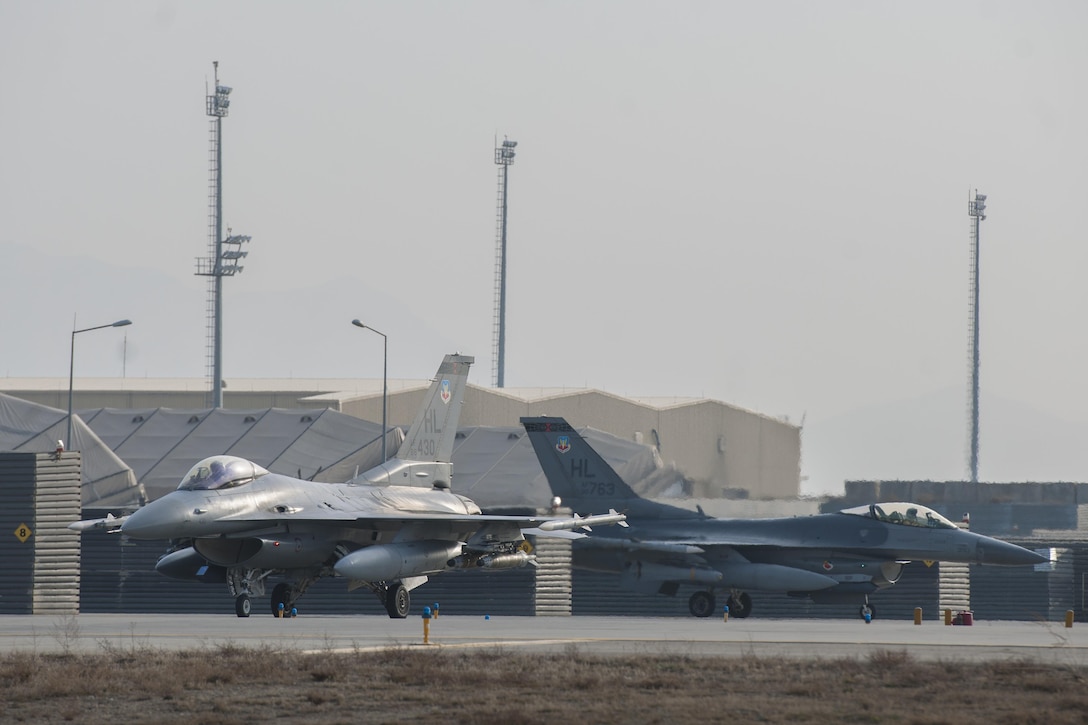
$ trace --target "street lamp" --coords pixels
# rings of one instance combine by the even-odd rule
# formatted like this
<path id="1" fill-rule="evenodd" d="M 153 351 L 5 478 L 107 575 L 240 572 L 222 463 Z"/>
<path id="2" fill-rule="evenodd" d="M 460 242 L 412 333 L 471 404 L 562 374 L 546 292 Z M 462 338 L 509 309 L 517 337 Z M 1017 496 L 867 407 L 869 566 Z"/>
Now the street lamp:
<path id="1" fill-rule="evenodd" d="M 976 188 L 974 199 L 969 198 L 968 213 L 972 219 L 973 233 L 973 256 L 971 268 L 971 276 L 973 299 L 972 309 L 973 317 L 971 324 L 971 351 L 972 355 L 971 380 L 971 412 L 970 469 L 971 483 L 978 483 L 979 455 L 979 377 L 980 355 L 979 349 L 980 271 L 979 263 L 980 251 L 980 235 L 981 221 L 985 219 L 986 202 L 987 196 L 978 193 Z"/>
<path id="2" fill-rule="evenodd" d="M 387 401 L 387 336 L 383 333 L 363 323 L 358 319 L 353 319 L 352 324 L 360 328 L 369 330 L 379 335 L 383 338 L 383 387 L 382 410 L 382 464 L 387 460 L 386 453 Z"/>
<path id="3" fill-rule="evenodd" d="M 127 319 L 123 319 L 113 323 L 72 331 L 70 354 L 70 369 L 68 399 L 67 422 L 67 435 L 65 442 L 67 449 L 72 450 L 72 419 L 73 397 L 74 353 L 74 347 L 75 335 L 84 332 L 101 329 L 109 327 L 119 327 L 131 325 L 131 321 Z"/>

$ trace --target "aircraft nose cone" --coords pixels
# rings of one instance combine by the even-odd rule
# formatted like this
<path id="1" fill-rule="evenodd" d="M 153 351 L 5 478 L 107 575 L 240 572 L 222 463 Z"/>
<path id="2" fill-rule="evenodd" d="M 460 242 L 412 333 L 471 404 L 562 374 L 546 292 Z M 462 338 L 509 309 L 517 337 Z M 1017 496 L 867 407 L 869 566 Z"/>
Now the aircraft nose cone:
<path id="1" fill-rule="evenodd" d="M 978 543 L 978 557 L 979 563 L 1012 566 L 1024 566 L 1045 563 L 1049 561 L 1048 557 L 1042 555 L 1036 552 L 1018 545 L 994 539 L 988 539 Z"/>
<path id="2" fill-rule="evenodd" d="M 168 496 L 152 502 L 131 514 L 121 527 L 121 533 L 137 539 L 169 539 L 185 535 L 183 529 L 189 519 L 188 507 Z"/>

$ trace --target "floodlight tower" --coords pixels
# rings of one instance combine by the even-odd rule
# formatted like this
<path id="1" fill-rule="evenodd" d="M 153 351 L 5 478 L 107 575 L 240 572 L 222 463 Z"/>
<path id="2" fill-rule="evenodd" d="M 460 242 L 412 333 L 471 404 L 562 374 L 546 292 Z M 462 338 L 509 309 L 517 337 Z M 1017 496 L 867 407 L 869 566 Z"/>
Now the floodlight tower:
<path id="1" fill-rule="evenodd" d="M 493 386 L 500 388 L 504 388 L 505 344 L 506 272 L 508 192 L 508 167 L 513 164 L 517 142 L 504 138 L 501 146 L 496 146 L 494 153 L 494 163 L 499 166 L 498 179 L 497 244 L 497 253 L 495 279 L 495 323 L 493 333 Z"/>
<path id="2" fill-rule="evenodd" d="M 971 317 L 969 323 L 970 328 L 971 364 L 971 420 L 970 443 L 970 474 L 972 483 L 978 483 L 979 447 L 979 370 L 980 366 L 979 343 L 979 305 L 980 301 L 979 288 L 979 265 L 980 229 L 981 221 L 985 219 L 985 207 L 986 195 L 979 194 L 976 189 L 974 198 L 969 198 L 968 213 L 971 218 L 971 269 L 970 273 Z"/>
<path id="3" fill-rule="evenodd" d="M 206 95 L 206 114 L 211 117 L 210 132 L 209 231 L 209 253 L 207 258 L 197 258 L 197 275 L 210 277 L 207 306 L 208 340 L 207 370 L 212 382 L 209 403 L 212 408 L 223 407 L 222 338 L 222 278 L 241 272 L 244 268 L 238 263 L 249 254 L 241 249 L 241 244 L 250 242 L 251 236 L 230 234 L 224 238 L 222 231 L 222 119 L 228 115 L 232 88 L 218 83 L 218 61 L 214 61 L 214 91 Z"/>

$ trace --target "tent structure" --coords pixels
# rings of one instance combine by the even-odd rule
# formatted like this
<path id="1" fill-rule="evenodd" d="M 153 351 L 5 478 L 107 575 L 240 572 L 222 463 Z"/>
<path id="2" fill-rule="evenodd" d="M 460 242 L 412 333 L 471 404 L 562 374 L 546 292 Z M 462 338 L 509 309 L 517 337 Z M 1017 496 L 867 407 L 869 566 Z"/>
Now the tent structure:
<path id="1" fill-rule="evenodd" d="M 270 471 L 314 480 L 343 481 L 350 479 L 356 468 L 364 470 L 380 462 L 382 426 L 328 409 L 284 409 L 272 408 L 256 410 L 206 409 L 185 410 L 165 408 L 133 409 L 103 409 L 80 412 L 92 430 L 123 460 L 132 467 L 151 500 L 173 491 L 192 464 L 208 456 L 226 453 L 252 460 Z M 387 447 L 395 451 L 403 437 L 402 431 L 394 428 L 387 433 Z"/>
<path id="2" fill-rule="evenodd" d="M 182 410 L 166 408 L 130 409 L 101 408 L 74 412 L 72 423 L 72 442 L 67 449 L 82 451 L 82 503 L 85 508 L 134 508 L 172 491 L 193 463 L 209 456 L 224 453 L 246 457 L 275 472 L 324 481 L 344 481 L 379 462 L 381 453 L 381 425 L 323 408 L 310 410 L 263 409 L 246 411 L 218 409 Z M 67 412 L 0 394 L 0 451 L 53 452 L 66 434 Z M 403 432 L 393 427 L 387 434 L 387 446 L 395 451 L 403 438 Z"/>
<path id="3" fill-rule="evenodd" d="M 64 442 L 67 450 L 79 450 L 82 454 L 82 477 L 81 496 L 83 506 L 124 507 L 137 507 L 147 500 L 146 493 L 140 485 L 134 471 L 111 450 L 80 417 L 73 415 L 71 428 L 72 440 Z M 53 453 L 67 435 L 68 421 L 66 411 L 32 403 L 0 393 L 0 450 L 39 453 Z"/>
<path id="4" fill-rule="evenodd" d="M 344 482 L 381 462 L 381 425 L 329 409 L 260 409 L 254 410 L 145 408 L 141 409 L 100 408 L 75 412 L 72 422 L 73 450 L 82 451 L 82 503 L 84 508 L 133 508 L 171 492 L 193 464 L 206 457 L 225 453 L 250 459 L 273 472 L 325 482 Z M 522 427 L 478 426 L 459 429 L 453 455 L 453 491 L 470 497 L 485 509 L 548 507 L 553 497 Z M 66 433 L 67 412 L 0 394 L 0 451 L 52 452 Z M 663 467 L 654 448 L 587 427 L 579 431 L 638 492 L 657 493 L 665 485 L 682 482 L 683 476 L 673 467 Z M 405 437 L 402 427 L 391 426 L 387 434 L 387 450 L 396 451 Z"/>

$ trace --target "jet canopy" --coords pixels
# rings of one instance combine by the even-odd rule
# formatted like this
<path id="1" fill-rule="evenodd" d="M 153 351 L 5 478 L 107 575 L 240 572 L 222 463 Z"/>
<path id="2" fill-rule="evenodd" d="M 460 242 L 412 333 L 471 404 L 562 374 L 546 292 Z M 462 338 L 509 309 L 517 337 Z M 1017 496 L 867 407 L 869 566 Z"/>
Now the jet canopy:
<path id="1" fill-rule="evenodd" d="M 227 455 L 219 455 L 207 458 L 194 465 L 185 475 L 179 485 L 177 490 L 212 490 L 240 486 L 268 473 L 266 469 L 246 459 Z"/>
<path id="2" fill-rule="evenodd" d="M 906 502 L 881 502 L 842 510 L 841 513 L 873 518 L 885 523 L 932 528 L 951 529 L 957 528 L 952 522 L 937 512 L 922 505 Z"/>

